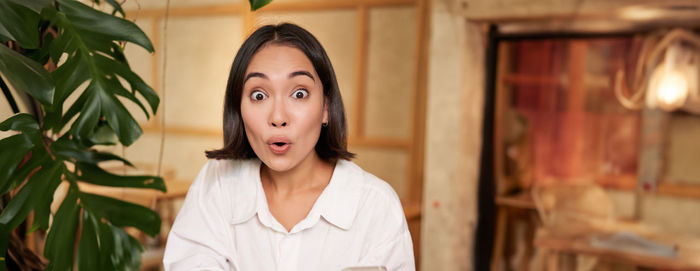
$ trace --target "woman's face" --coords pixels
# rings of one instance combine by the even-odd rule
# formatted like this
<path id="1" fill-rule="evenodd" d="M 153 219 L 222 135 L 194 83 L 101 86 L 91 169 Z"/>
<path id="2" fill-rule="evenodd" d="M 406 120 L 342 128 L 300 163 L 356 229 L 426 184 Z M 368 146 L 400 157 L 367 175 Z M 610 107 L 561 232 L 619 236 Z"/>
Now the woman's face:
<path id="1" fill-rule="evenodd" d="M 304 162 L 312 162 L 319 159 L 314 149 L 319 137 L 322 123 L 327 122 L 328 114 L 324 101 L 323 86 L 311 62 L 302 51 L 294 47 L 282 45 L 266 45 L 254 55 L 246 71 L 241 103 L 241 113 L 248 140 L 253 150 L 263 163 L 273 171 L 282 172 L 292 169 Z"/>

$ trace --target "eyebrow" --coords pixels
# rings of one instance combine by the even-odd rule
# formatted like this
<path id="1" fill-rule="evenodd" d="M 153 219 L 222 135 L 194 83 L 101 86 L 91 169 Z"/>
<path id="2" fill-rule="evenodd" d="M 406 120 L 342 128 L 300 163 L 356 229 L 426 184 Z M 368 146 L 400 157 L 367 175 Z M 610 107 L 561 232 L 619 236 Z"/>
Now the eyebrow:
<path id="1" fill-rule="evenodd" d="M 310 78 L 315 82 L 315 80 L 313 76 L 310 72 L 302 70 L 298 71 L 297 71 L 290 73 L 289 78 L 292 78 L 298 76 L 306 76 Z M 269 79 L 265 74 L 258 72 L 252 72 L 245 76 L 244 83 L 249 79 L 254 77 L 258 77 L 264 79 Z"/>
<path id="2" fill-rule="evenodd" d="M 264 79 L 268 79 L 268 78 L 265 74 L 257 72 L 252 72 L 245 76 L 244 83 L 249 79 L 253 77 L 259 77 Z"/>
<path id="3" fill-rule="evenodd" d="M 307 71 L 301 70 L 299 71 L 297 71 L 290 73 L 289 78 L 291 78 L 297 76 L 307 76 L 313 80 L 315 83 L 315 80 L 311 73 Z"/>

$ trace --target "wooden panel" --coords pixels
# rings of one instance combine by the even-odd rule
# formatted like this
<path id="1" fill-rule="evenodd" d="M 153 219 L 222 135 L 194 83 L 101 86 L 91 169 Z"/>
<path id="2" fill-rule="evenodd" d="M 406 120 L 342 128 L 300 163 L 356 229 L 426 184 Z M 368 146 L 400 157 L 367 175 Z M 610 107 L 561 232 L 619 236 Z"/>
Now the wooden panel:
<path id="1" fill-rule="evenodd" d="M 664 172 L 662 178 L 669 183 L 683 183 L 692 184 L 700 186 L 700 166 L 697 165 L 700 161 L 700 147 L 698 135 L 700 135 L 700 119 L 697 115 L 693 115 L 681 113 L 671 113 L 669 120 L 668 139 L 666 144 Z"/>
<path id="2" fill-rule="evenodd" d="M 191 17 L 170 18 L 167 39 L 168 46 L 167 55 L 167 69 L 165 79 L 165 87 L 168 92 L 167 98 L 164 103 L 167 109 L 165 112 L 168 125 L 174 125 L 208 129 L 220 129 L 222 122 L 222 112 L 226 84 L 232 60 L 241 42 L 240 37 L 236 32 L 242 28 L 242 20 L 239 16 Z"/>
<path id="3" fill-rule="evenodd" d="M 124 49 L 124 53 L 129 62 L 129 65 L 133 71 L 141 77 L 145 82 L 151 86 L 154 86 L 153 82 L 152 65 L 154 61 L 151 54 L 143 48 L 133 43 L 127 43 Z M 120 99 L 128 110 L 129 110 L 138 122 L 144 124 L 148 122 L 148 120 L 142 110 L 133 102 Z M 136 23 L 145 33 L 149 38 L 153 39 L 152 24 L 152 20 L 141 20 L 136 22 Z M 145 100 L 141 99 L 141 95 L 136 95 L 149 110 L 149 114 L 151 114 L 150 108 Z M 123 85 L 128 87 L 128 83 L 126 81 L 122 81 Z"/>
<path id="4" fill-rule="evenodd" d="M 356 163 L 362 168 L 387 182 L 393 187 L 401 198 L 405 198 L 407 188 L 406 183 L 407 178 L 406 173 L 409 158 L 406 151 L 393 149 L 365 148 L 361 147 L 351 146 L 350 151 L 358 155 L 354 161 Z"/>
<path id="5" fill-rule="evenodd" d="M 247 4 L 248 1 L 240 0 L 199 0 L 195 1 L 189 0 L 169 0 L 170 8 L 192 8 L 196 6 L 202 6 L 242 4 Z M 142 10 L 165 8 L 167 0 L 135 0 L 133 1 L 123 1 L 123 9 L 128 10 L 133 10 L 144 9 Z"/>
<path id="6" fill-rule="evenodd" d="M 163 160 L 163 164 L 167 167 L 175 169 L 175 179 L 193 181 L 197 174 L 207 160 L 203 151 L 220 148 L 223 140 L 219 137 L 206 137 L 168 133 L 165 142 Z M 160 145 L 160 133 L 153 133 L 147 132 L 131 146 L 126 151 L 126 158 L 132 162 L 137 163 L 155 163 L 158 159 L 158 148 Z"/>
<path id="7" fill-rule="evenodd" d="M 413 108 L 411 108 L 415 84 L 413 80 L 416 66 L 415 51 L 416 30 L 415 32 L 416 14 L 415 7 L 407 7 L 395 8 L 371 8 L 369 16 L 368 64 L 366 70 L 366 116 L 372 116 L 365 119 L 365 135 L 370 136 L 377 136 L 401 138 L 409 138 L 411 134 L 411 127 Z"/>

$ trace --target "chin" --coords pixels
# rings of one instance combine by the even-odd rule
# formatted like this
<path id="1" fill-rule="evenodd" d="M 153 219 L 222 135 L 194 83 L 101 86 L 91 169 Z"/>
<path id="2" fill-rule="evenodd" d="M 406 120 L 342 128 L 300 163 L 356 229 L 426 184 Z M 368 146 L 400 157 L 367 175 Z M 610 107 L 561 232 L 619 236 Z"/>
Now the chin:
<path id="1" fill-rule="evenodd" d="M 298 163 L 294 163 L 291 159 L 287 157 L 283 157 L 267 156 L 268 157 L 261 158 L 262 164 L 263 163 L 271 170 L 277 172 L 284 172 L 289 170 L 293 168 Z"/>

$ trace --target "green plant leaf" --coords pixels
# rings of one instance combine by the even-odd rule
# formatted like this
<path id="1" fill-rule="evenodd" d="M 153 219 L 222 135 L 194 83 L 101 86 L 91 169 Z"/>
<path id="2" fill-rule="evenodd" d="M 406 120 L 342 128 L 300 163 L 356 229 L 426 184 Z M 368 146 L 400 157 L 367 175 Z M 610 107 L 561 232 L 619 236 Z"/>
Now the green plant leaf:
<path id="1" fill-rule="evenodd" d="M 90 72 L 82 53 L 76 52 L 72 57 L 67 58 L 66 62 L 59 66 L 50 74 L 56 84 L 56 88 L 52 107 L 48 108 L 45 120 L 45 122 L 48 128 L 53 128 L 56 134 L 63 127 L 60 122 L 60 117 L 63 112 L 63 105 L 65 101 L 81 84 L 90 79 Z"/>
<path id="2" fill-rule="evenodd" d="M 123 78 L 130 84 L 131 88 L 143 96 L 149 104 L 154 115 L 156 113 L 160 100 L 154 90 L 149 86 L 135 73 L 126 65 L 115 61 L 100 55 L 95 56 L 96 63 L 99 67 L 107 72 L 115 74 Z M 146 116 L 149 116 L 145 109 L 144 110 Z"/>
<path id="3" fill-rule="evenodd" d="M 109 78 L 104 81 L 107 87 L 107 88 L 111 90 L 113 94 L 123 97 L 128 99 L 140 107 L 144 113 L 147 118 L 150 118 L 149 114 L 146 108 L 141 101 L 137 98 L 135 94 L 125 89 L 122 85 L 119 79 L 112 77 L 114 78 Z"/>
<path id="4" fill-rule="evenodd" d="M 58 111 L 58 115 L 61 119 L 59 124 L 54 128 L 54 132 L 58 132 L 60 130 L 66 125 L 79 113 L 81 113 L 81 111 L 86 105 L 86 101 L 89 95 L 81 95 L 69 108 L 61 117 L 60 115 L 60 111 Z"/>
<path id="5" fill-rule="evenodd" d="M 251 7 L 251 11 L 255 11 L 263 7 L 271 2 L 273 0 L 249 0 L 250 5 Z"/>
<path id="6" fill-rule="evenodd" d="M 79 179 L 85 182 L 104 186 L 119 187 L 148 188 L 159 190 L 165 192 L 166 188 L 162 178 L 155 176 L 122 176 L 113 174 L 106 171 L 93 164 L 81 163 L 77 163 L 76 168 L 80 171 Z"/>
<path id="7" fill-rule="evenodd" d="M 118 137 L 121 143 L 126 146 L 130 145 L 142 134 L 142 130 L 136 121 L 120 101 L 113 95 L 98 81 L 92 81 L 85 91 L 81 96 L 86 95 L 85 102 L 80 114 L 77 119 L 72 125 L 71 130 L 78 139 L 85 140 L 91 139 L 94 133 L 94 128 L 97 124 L 100 116 L 104 116 L 106 121 Z"/>
<path id="8" fill-rule="evenodd" d="M 48 191 L 50 187 L 56 187 L 50 184 L 60 180 L 62 163 L 52 163 L 54 164 L 45 165 L 29 179 L 27 183 L 21 189 L 12 199 L 4 209 L 0 215 L 0 228 L 3 231 L 9 231 L 14 229 L 23 221 L 39 200 L 53 195 L 53 191 Z"/>
<path id="9" fill-rule="evenodd" d="M 120 142 L 126 146 L 130 146 L 133 142 L 141 136 L 142 131 L 138 123 L 119 100 L 114 96 L 109 94 L 103 89 L 99 92 L 100 96 L 100 100 L 103 105 L 103 110 L 102 112 L 107 122 L 119 138 Z"/>
<path id="10" fill-rule="evenodd" d="M 133 166 L 133 164 L 127 160 L 121 157 L 111 153 L 97 151 L 89 149 L 70 139 L 64 136 L 60 138 L 50 146 L 54 154 L 65 160 L 75 162 L 93 164 L 97 164 L 106 161 L 120 161 L 129 166 Z"/>
<path id="11" fill-rule="evenodd" d="M 0 124 L 0 131 L 6 131 L 10 130 L 24 132 L 26 133 L 37 132 L 39 131 L 39 126 L 38 124 L 32 115 L 25 113 L 19 113 L 7 119 Z"/>
<path id="12" fill-rule="evenodd" d="M 80 197 L 82 205 L 93 214 L 98 217 L 107 219 L 114 225 L 119 227 L 130 226 L 137 228 L 150 236 L 154 236 L 160 231 L 161 221 L 159 215 L 152 210 L 143 206 L 108 197 L 87 193 L 81 193 Z"/>
<path id="13" fill-rule="evenodd" d="M 53 41 L 54 37 L 52 33 L 46 32 L 47 33 L 43 36 L 42 45 L 39 49 L 27 49 L 23 50 L 22 54 L 33 60 L 38 63 L 47 63 L 49 60 L 49 48 L 50 48 L 49 44 Z"/>
<path id="14" fill-rule="evenodd" d="M 81 32 L 91 33 L 88 35 L 83 35 L 87 44 L 97 44 L 104 40 L 115 40 L 132 42 L 142 47 L 150 52 L 154 51 L 152 44 L 145 34 L 137 25 L 130 21 L 101 12 L 74 0 L 58 0 L 60 7 L 60 11 L 64 13 L 75 29 Z"/>
<path id="15" fill-rule="evenodd" d="M 119 13 L 123 16 L 121 17 L 125 17 L 125 13 L 120 4 L 114 0 L 105 0 L 113 7 L 114 11 L 113 10 L 112 15 L 116 15 L 114 14 Z"/>
<path id="16" fill-rule="evenodd" d="M 54 97 L 54 104 L 62 104 L 65 99 L 72 94 L 74 90 L 80 86 L 84 82 L 90 79 L 90 71 L 83 54 L 79 53 L 79 52 L 66 60 L 66 62 L 59 66 L 51 74 L 56 84 L 56 93 Z"/>
<path id="17" fill-rule="evenodd" d="M 115 135 L 115 133 L 109 126 L 106 122 L 102 121 L 98 121 L 98 123 L 95 128 L 92 135 L 88 140 L 90 141 L 91 145 L 115 145 L 118 139 Z"/>
<path id="18" fill-rule="evenodd" d="M 37 228 L 48 229 L 49 227 L 49 219 L 51 212 L 50 208 L 53 201 L 53 195 L 56 190 L 62 181 L 61 176 L 62 172 L 65 171 L 65 167 L 61 167 L 61 172 L 59 172 L 57 177 L 49 179 L 45 186 L 47 186 L 45 195 L 36 199 L 36 204 L 34 210 L 34 223 L 31 227 L 37 229 Z"/>
<path id="19" fill-rule="evenodd" d="M 84 102 L 80 101 L 83 105 L 82 109 L 79 110 L 80 114 L 71 127 L 71 132 L 78 140 L 89 139 L 92 135 L 94 128 L 97 124 L 102 112 L 102 103 L 101 103 L 98 91 L 100 90 L 96 81 L 92 81 L 85 91 L 80 97 L 79 100 L 84 100 Z"/>
<path id="20" fill-rule="evenodd" d="M 15 170 L 15 171 L 4 185 L 0 186 L 0 194 L 4 194 L 17 185 L 23 182 L 29 175 L 32 172 L 45 163 L 51 158 L 43 147 L 44 146 L 36 146 L 31 150 L 31 154 L 29 160 L 25 162 L 22 166 Z"/>
<path id="21" fill-rule="evenodd" d="M 21 47 L 29 49 L 39 48 L 39 34 L 37 30 L 40 18 L 38 13 L 29 8 L 9 0 L 0 0 L 0 34 L 18 42 Z"/>
<path id="22" fill-rule="evenodd" d="M 56 76 L 73 75 L 64 82 L 58 82 L 59 91 L 54 110 L 48 110 L 47 125 L 55 133 L 61 130 L 74 116 L 79 115 L 69 130 L 85 145 L 107 143 L 94 136 L 97 131 L 109 138 L 109 130 L 96 127 L 103 118 L 123 145 L 130 146 L 142 133 L 141 128 L 117 96 L 128 98 L 142 108 L 148 118 L 149 114 L 135 93 L 141 94 L 151 107 L 153 113 L 157 108 L 159 100 L 155 92 L 124 64 L 120 61 L 122 54 L 115 41 L 126 40 L 148 47 L 150 42 L 140 29 L 130 22 L 92 9 L 76 1 L 60 0 L 61 11 L 46 9 L 41 14 L 60 29 L 59 37 L 52 42 L 51 57 L 55 59 L 66 53 L 83 64 L 68 61 L 59 67 Z M 58 121 L 63 101 L 86 79 L 79 74 L 88 74 L 90 83 L 78 99 Z M 119 82 L 118 78 L 124 78 L 131 86 L 134 91 L 128 92 Z M 113 30 L 115 26 L 124 28 L 119 31 Z M 131 31 L 130 27 L 136 28 L 138 33 Z M 88 72 L 81 72 L 77 69 L 84 69 Z"/>
<path id="23" fill-rule="evenodd" d="M 100 261 L 101 270 L 113 269 L 116 270 L 138 270 L 141 264 L 141 254 L 144 250 L 143 246 L 134 238 L 129 235 L 122 229 L 105 223 L 99 222 Z"/>
<path id="24" fill-rule="evenodd" d="M 51 105 L 54 93 L 54 83 L 48 72 L 38 63 L 10 49 L 4 45 L 0 45 L 0 72 L 6 78 L 7 82 L 13 86 L 16 90 L 26 92 L 44 105 Z"/>
<path id="25" fill-rule="evenodd" d="M 71 186 L 67 194 L 55 215 L 54 219 L 46 239 L 44 254 L 49 261 L 46 270 L 68 270 L 72 269 L 74 257 L 74 241 L 79 219 L 79 210 L 77 202 L 78 191 L 75 187 Z"/>
<path id="26" fill-rule="evenodd" d="M 0 189 L 5 187 L 9 182 L 17 167 L 34 145 L 32 143 L 26 135 L 17 134 L 0 140 L 0 148 L 4 154 L 0 156 Z"/>
<path id="27" fill-rule="evenodd" d="M 100 257 L 103 257 L 107 255 L 101 255 L 98 240 L 98 235 L 97 231 L 98 227 L 97 222 L 87 211 L 83 211 L 82 228 L 78 249 L 78 270 L 100 270 L 99 265 Z"/>
<path id="28" fill-rule="evenodd" d="M 43 8 L 52 6 L 52 1 L 50 0 L 9 0 L 11 1 L 28 8 L 39 14 Z"/>

